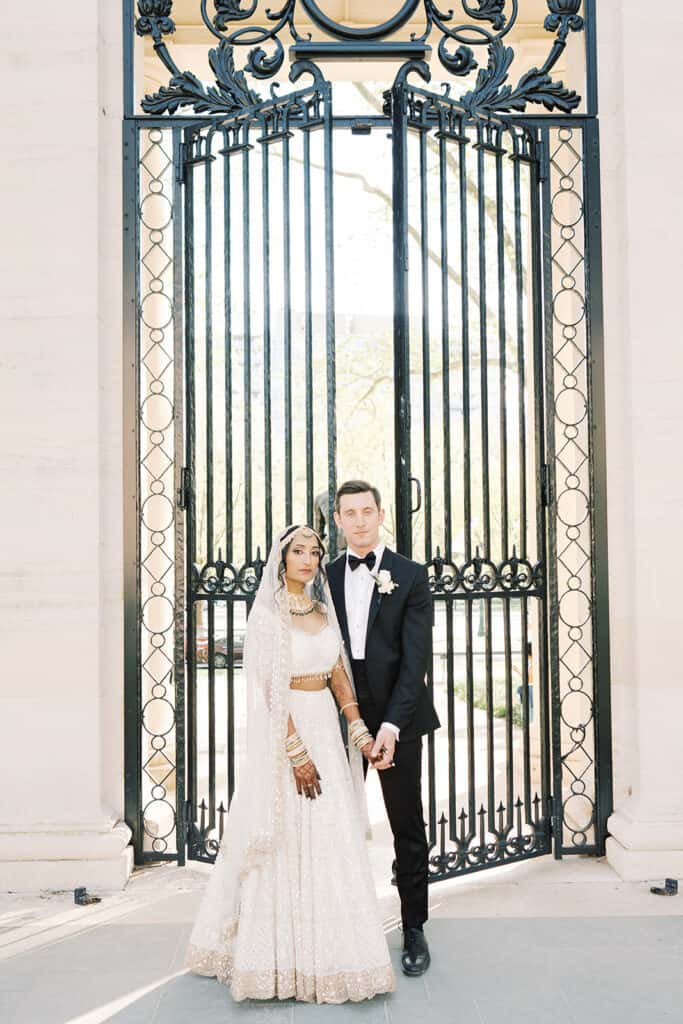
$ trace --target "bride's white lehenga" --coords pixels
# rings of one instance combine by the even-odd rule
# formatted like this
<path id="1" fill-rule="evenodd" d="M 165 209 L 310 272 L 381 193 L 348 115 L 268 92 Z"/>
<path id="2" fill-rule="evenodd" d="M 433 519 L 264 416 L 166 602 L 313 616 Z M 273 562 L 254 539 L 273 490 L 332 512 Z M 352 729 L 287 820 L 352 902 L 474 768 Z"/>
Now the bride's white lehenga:
<path id="1" fill-rule="evenodd" d="M 236 849 L 231 849 L 231 832 L 248 813 L 244 803 L 269 796 L 247 776 L 233 802 L 224 839 L 189 944 L 186 963 L 195 973 L 214 977 L 229 985 L 235 1000 L 289 998 L 328 1004 L 363 1000 L 394 989 L 394 977 L 365 845 L 366 822 L 341 736 L 337 706 L 330 689 L 307 691 L 287 688 L 284 711 L 289 713 L 321 777 L 322 795 L 313 801 L 298 794 L 283 742 L 276 776 L 282 784 L 281 801 L 274 798 L 274 843 L 260 839 L 249 851 L 237 836 Z M 291 676 L 330 672 L 341 654 L 338 627 L 334 619 L 314 635 L 290 627 L 284 636 L 289 648 L 284 659 Z"/>

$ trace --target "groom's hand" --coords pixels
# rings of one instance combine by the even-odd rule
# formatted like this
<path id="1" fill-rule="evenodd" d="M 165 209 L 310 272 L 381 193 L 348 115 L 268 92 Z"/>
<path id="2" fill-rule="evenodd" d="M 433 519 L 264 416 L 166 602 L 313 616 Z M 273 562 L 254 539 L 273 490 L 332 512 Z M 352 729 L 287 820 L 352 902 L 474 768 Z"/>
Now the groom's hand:
<path id="1" fill-rule="evenodd" d="M 396 742 L 396 738 L 395 734 L 392 730 L 385 728 L 380 728 L 378 733 L 371 753 L 370 760 L 377 770 L 382 770 L 393 767 Z"/>

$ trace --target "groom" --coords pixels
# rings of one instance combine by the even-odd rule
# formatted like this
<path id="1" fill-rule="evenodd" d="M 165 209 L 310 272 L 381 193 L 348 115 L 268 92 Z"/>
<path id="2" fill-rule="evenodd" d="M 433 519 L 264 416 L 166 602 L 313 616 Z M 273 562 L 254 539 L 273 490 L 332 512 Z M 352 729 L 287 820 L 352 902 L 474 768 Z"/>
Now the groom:
<path id="1" fill-rule="evenodd" d="M 366 481 L 346 481 L 337 491 L 334 522 L 346 537 L 347 551 L 327 567 L 330 589 L 351 663 L 361 715 L 376 739 L 372 755 L 379 776 L 394 841 L 404 937 L 402 968 L 405 974 L 417 976 L 426 972 L 431 958 L 422 927 L 428 916 L 428 846 L 425 833 L 421 793 L 422 736 L 438 728 L 440 724 L 424 681 L 431 656 L 433 614 L 432 601 L 425 568 L 385 547 L 378 535 L 385 516 L 379 491 Z"/>

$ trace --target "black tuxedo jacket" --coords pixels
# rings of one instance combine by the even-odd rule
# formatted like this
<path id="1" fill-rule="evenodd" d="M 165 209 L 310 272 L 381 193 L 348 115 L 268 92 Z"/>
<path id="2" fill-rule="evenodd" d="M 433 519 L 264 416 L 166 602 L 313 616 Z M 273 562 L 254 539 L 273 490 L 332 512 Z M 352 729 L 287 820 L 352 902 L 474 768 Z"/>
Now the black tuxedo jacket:
<path id="1" fill-rule="evenodd" d="M 381 594 L 375 586 L 369 611 L 365 658 L 368 683 L 381 721 L 391 722 L 400 728 L 400 740 L 412 739 L 438 728 L 440 724 L 426 685 L 425 679 L 432 652 L 433 605 L 426 569 L 422 566 L 386 548 L 376 572 L 387 569 L 398 586 L 391 594 Z M 349 658 L 351 653 L 345 597 L 346 555 L 342 555 L 326 567 L 330 589 Z"/>

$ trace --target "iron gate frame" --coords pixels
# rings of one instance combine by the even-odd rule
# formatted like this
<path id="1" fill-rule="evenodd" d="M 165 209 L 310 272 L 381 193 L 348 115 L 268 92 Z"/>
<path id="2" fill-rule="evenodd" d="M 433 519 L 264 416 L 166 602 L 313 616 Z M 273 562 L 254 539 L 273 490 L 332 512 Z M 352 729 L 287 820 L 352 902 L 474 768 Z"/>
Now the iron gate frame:
<path id="1" fill-rule="evenodd" d="M 587 496 L 590 517 L 592 705 L 594 769 L 594 842 L 563 842 L 563 753 L 560 735 L 561 695 L 559 691 L 558 586 L 552 557 L 548 563 L 551 598 L 550 633 L 554 852 L 556 857 L 574 853 L 603 855 L 612 798 L 604 387 L 599 142 L 595 0 L 584 0 L 586 52 L 586 109 L 584 114 L 507 114 L 508 119 L 538 129 L 545 144 L 545 160 L 549 166 L 551 132 L 580 128 L 583 142 L 582 178 L 585 232 L 585 300 L 587 324 L 588 389 L 590 492 Z M 139 271 L 140 233 L 138 221 L 140 141 L 143 130 L 172 130 L 174 169 L 179 167 L 182 132 L 213 119 L 194 116 L 138 115 L 134 108 L 134 0 L 123 0 L 124 34 L 124 277 L 124 480 L 126 500 L 124 514 L 124 552 L 125 776 L 126 818 L 132 830 L 136 864 L 164 858 L 184 863 L 186 822 L 182 796 L 185 784 L 185 682 L 182 666 L 186 591 L 182 572 L 176 575 L 174 602 L 175 669 L 169 678 L 176 742 L 174 824 L 178 848 L 145 850 L 141 782 L 143 767 L 140 739 L 142 704 L 141 625 L 141 589 L 140 374 Z M 174 490 L 178 498 L 174 515 L 175 565 L 184 565 L 183 506 L 185 502 L 182 450 L 184 424 L 182 402 L 174 405 Z M 549 172 L 544 179 L 544 220 L 545 344 L 547 356 L 552 344 L 552 253 L 550 238 L 551 185 Z M 174 386 L 178 395 L 183 373 L 183 310 L 177 309 L 173 320 Z M 549 399 L 546 426 L 551 457 L 549 483 L 553 495 L 557 494 L 553 412 Z M 174 292 L 182 295 L 182 232 L 174 231 Z M 300 58 L 330 55 L 324 44 L 297 44 L 292 48 Z M 346 53 L 360 60 L 371 55 L 368 43 L 349 43 Z M 557 517 L 548 515 L 549 550 L 557 553 Z M 174 211 L 182 209 L 182 185 L 178 173 L 174 173 Z M 415 49 L 406 53 L 392 43 L 394 56 L 419 57 Z M 335 118 L 335 125 L 350 127 L 354 118 Z M 165 4 L 154 4 L 154 15 L 160 15 Z M 547 395 L 555 395 L 547 376 Z M 549 0 L 549 7 L 563 7 Z"/>

